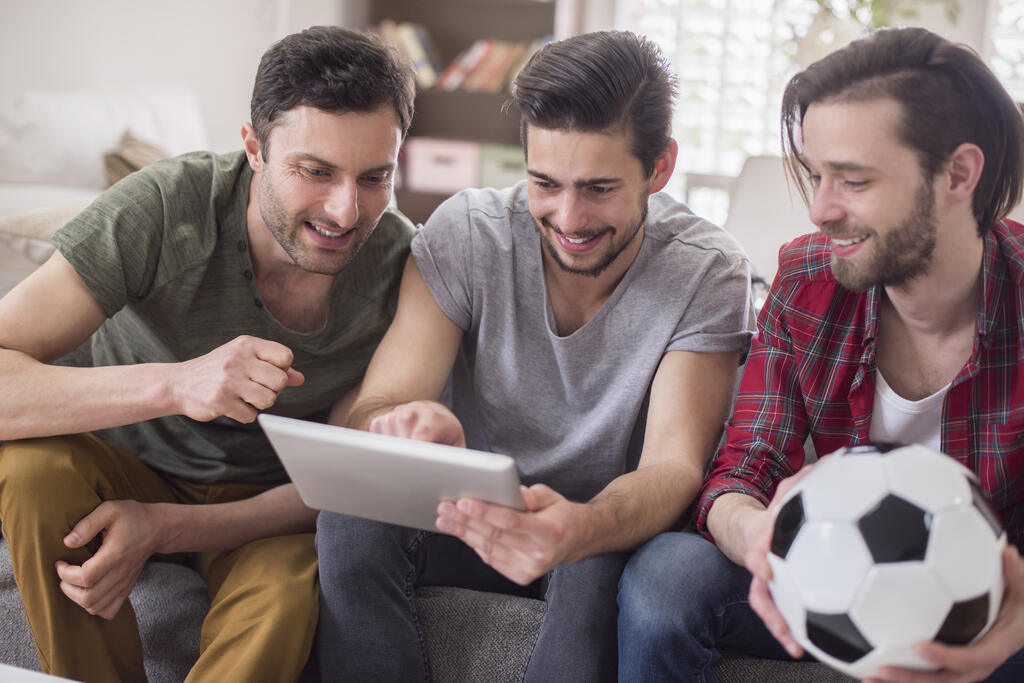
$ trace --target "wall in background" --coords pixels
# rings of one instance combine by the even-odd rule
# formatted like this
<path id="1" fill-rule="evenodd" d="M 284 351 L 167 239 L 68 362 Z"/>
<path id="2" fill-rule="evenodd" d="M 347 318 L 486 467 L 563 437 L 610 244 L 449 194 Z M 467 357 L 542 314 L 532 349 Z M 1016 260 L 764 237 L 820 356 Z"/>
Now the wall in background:
<path id="1" fill-rule="evenodd" d="M 313 24 L 336 24 L 358 28 L 367 26 L 369 0 L 182 0 L 172 3 L 153 3 L 131 0 L 4 0 L 0 9 L 0 90 L 4 94 L 30 89 L 115 88 L 151 83 L 177 83 L 193 88 L 199 98 L 211 148 L 219 152 L 238 148 L 240 125 L 247 120 L 252 81 L 260 55 L 275 39 Z M 982 50 L 986 19 L 986 2 L 961 1 L 961 20 L 953 27 L 935 7 L 924 7 L 920 22 L 949 37 Z M 591 30 L 611 27 L 615 0 L 561 0 L 562 25 Z M 580 13 L 574 19 L 564 13 Z"/>
<path id="2" fill-rule="evenodd" d="M 0 92 L 8 94 L 30 89 L 117 88 L 157 83 L 188 85 L 198 96 L 211 149 L 225 151 L 240 148 L 239 127 L 247 120 L 252 83 L 260 56 L 269 45 L 282 36 L 314 24 L 343 24 L 349 21 L 361 22 L 358 5 L 351 11 L 339 0 L 181 0 L 171 3 L 153 3 L 134 0 L 5 0 L 0 8 Z"/>

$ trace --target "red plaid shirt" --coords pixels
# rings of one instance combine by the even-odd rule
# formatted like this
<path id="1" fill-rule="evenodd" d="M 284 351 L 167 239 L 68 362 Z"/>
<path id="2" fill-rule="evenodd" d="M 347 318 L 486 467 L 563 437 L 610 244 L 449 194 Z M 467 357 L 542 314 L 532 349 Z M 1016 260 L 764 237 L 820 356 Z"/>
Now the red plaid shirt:
<path id="1" fill-rule="evenodd" d="M 720 449 L 698 498 L 697 527 L 705 535 L 708 510 L 717 497 L 728 492 L 746 493 L 767 505 L 781 479 L 796 473 L 804 464 L 803 442 L 809 433 L 818 454 L 828 454 L 841 447 L 868 442 L 875 392 L 876 335 L 879 287 L 856 293 L 841 287 L 831 275 L 829 242 L 818 233 L 796 239 L 781 250 L 779 271 L 758 320 L 758 334 L 751 346 L 734 411 L 727 428 L 727 443 Z M 978 314 L 972 355 L 952 383 L 944 400 L 941 425 L 942 450 L 978 475 L 984 493 L 1000 515 L 1011 541 L 1021 548 L 1024 534 L 1024 337 L 1024 226 L 1005 220 L 985 236 L 982 269 L 983 295 Z"/>

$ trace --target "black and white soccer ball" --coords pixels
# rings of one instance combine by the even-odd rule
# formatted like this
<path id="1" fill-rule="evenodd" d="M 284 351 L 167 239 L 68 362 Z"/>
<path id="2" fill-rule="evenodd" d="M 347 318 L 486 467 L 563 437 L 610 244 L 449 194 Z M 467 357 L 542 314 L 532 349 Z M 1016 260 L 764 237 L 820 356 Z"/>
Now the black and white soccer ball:
<path id="1" fill-rule="evenodd" d="M 869 677 L 885 664 L 926 670 L 936 668 L 913 652 L 916 643 L 933 640 L 958 645 L 974 642 L 991 626 L 1001 603 L 1003 588 L 1001 555 L 1007 535 L 980 492 L 975 475 L 949 457 L 920 445 L 900 446 L 877 444 L 842 449 L 822 459 L 780 502 L 776 512 L 771 550 L 768 556 L 773 575 L 769 591 L 797 641 L 817 659 L 855 678 Z"/>

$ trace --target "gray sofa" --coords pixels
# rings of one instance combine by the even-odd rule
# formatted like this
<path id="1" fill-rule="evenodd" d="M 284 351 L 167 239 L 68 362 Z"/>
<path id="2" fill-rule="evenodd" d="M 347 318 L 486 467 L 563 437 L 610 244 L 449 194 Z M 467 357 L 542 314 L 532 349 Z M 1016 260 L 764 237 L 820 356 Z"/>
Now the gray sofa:
<path id="1" fill-rule="evenodd" d="M 544 602 L 462 589 L 437 587 L 421 589 L 415 597 L 422 623 L 436 681 L 517 681 L 544 615 Z M 186 567 L 169 562 L 153 561 L 148 564 L 130 598 L 136 611 L 142 632 L 147 676 L 152 683 L 182 682 L 198 653 L 200 625 L 208 605 L 205 587 L 198 574 Z M 38 671 L 35 649 L 13 577 L 7 544 L 0 540 L 0 662 Z M 837 683 L 851 680 L 818 664 L 764 660 L 726 653 L 714 669 L 724 683 Z M 314 681 L 321 677 L 312 667 L 303 675 L 305 680 Z M 332 681 L 328 671 L 321 680 Z"/>

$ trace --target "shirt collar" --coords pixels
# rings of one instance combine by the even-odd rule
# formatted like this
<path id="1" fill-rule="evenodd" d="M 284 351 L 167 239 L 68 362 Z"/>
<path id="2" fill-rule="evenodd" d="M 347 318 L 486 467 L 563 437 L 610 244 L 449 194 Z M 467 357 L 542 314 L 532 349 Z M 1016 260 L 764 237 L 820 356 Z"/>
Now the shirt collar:
<path id="1" fill-rule="evenodd" d="M 982 278 L 982 298 L 978 312 L 975 334 L 975 350 L 981 345 L 987 345 L 997 318 L 996 313 L 1001 302 L 1006 267 L 1001 258 L 998 240 L 993 230 L 989 230 L 983 239 Z M 865 326 L 864 331 L 864 347 L 860 361 L 862 366 L 873 367 L 875 357 L 878 316 L 881 288 L 874 285 L 864 293 Z"/>
<path id="2" fill-rule="evenodd" d="M 987 346 L 997 320 L 997 312 L 1002 301 L 1006 280 L 1006 265 L 1001 256 L 1000 246 L 994 228 L 986 233 L 984 239 L 982 265 L 982 298 L 978 315 L 975 334 L 975 349 L 980 345 Z"/>

